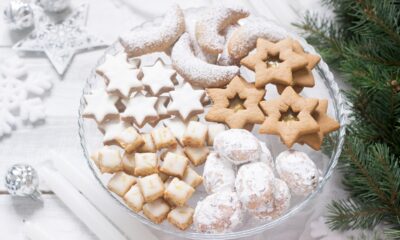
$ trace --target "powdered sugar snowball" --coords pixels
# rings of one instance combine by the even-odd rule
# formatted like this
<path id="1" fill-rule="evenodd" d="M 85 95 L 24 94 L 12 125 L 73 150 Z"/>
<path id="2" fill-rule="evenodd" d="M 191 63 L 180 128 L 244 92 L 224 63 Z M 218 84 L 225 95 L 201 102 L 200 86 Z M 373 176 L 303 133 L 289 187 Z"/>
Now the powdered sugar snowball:
<path id="1" fill-rule="evenodd" d="M 193 218 L 194 227 L 197 231 L 205 233 L 219 233 L 230 232 L 240 225 L 243 220 L 243 213 L 241 204 L 235 192 L 223 191 L 208 196 L 203 200 L 198 203 L 195 210 Z"/>
<path id="2" fill-rule="evenodd" d="M 171 56 L 173 66 L 178 73 L 187 81 L 194 85 L 199 86 L 204 88 L 209 87 L 221 87 L 226 85 L 235 76 L 239 73 L 239 68 L 236 66 L 220 66 L 208 63 L 198 58 L 194 55 L 193 50 L 191 46 L 190 38 L 188 34 L 184 33 L 175 44 L 172 49 Z"/>
<path id="3" fill-rule="evenodd" d="M 260 159 L 261 152 L 261 148 L 258 139 L 250 132 L 246 130 L 242 129 L 231 129 L 220 133 L 215 137 L 213 146 L 215 150 L 223 159 L 228 160 L 237 165 Z"/>
<path id="4" fill-rule="evenodd" d="M 279 154 L 276 159 L 276 169 L 281 179 L 285 181 L 289 187 L 292 192 L 299 195 L 306 195 L 313 191 L 316 187 L 318 183 L 319 175 L 318 169 L 312 160 L 308 156 L 306 153 L 294 150 L 288 150 Z"/>
<path id="5" fill-rule="evenodd" d="M 274 175 L 272 169 L 266 164 L 262 162 L 255 162 L 243 165 L 239 169 L 236 177 L 235 186 L 239 199 L 242 203 L 245 208 L 249 210 L 253 210 L 264 206 L 268 206 L 273 207 L 273 193 Z"/>
<path id="6" fill-rule="evenodd" d="M 235 182 L 235 171 L 233 166 L 230 162 L 220 158 L 217 153 L 211 152 L 208 156 L 204 167 L 203 176 L 203 184 L 208 194 L 224 191 L 233 191 Z"/>

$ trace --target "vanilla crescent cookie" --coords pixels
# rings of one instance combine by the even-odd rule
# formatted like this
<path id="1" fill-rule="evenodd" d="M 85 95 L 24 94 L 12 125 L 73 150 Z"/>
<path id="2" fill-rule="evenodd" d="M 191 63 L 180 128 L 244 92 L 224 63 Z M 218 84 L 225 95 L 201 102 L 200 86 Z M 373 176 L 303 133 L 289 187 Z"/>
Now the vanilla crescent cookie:
<path id="1" fill-rule="evenodd" d="M 235 30 L 232 34 L 228 42 L 228 51 L 230 56 L 235 59 L 240 59 L 248 55 L 251 50 L 255 48 L 256 44 L 258 38 L 262 38 L 274 42 L 284 39 L 288 35 L 285 31 L 273 24 L 268 22 L 263 19 L 259 18 L 252 18 L 251 20 L 249 19 L 247 23 L 240 27 Z"/>
<path id="2" fill-rule="evenodd" d="M 219 6 L 214 8 L 210 8 L 198 21 L 196 24 L 196 37 L 198 42 L 202 49 L 209 53 L 213 54 L 217 54 L 222 52 L 224 48 L 225 37 L 219 33 L 230 25 L 237 23 L 238 20 L 246 17 L 250 14 L 246 9 L 237 6 L 227 7 Z"/>
<path id="3" fill-rule="evenodd" d="M 178 5 L 174 5 L 165 15 L 161 24 L 161 25 L 149 28 L 143 29 L 135 29 L 125 35 L 121 36 L 119 40 L 121 44 L 125 49 L 125 50 L 129 57 L 138 56 L 153 52 L 163 51 L 167 49 L 178 39 L 180 35 L 184 32 L 185 28 L 184 16 L 182 11 Z"/>
<path id="4" fill-rule="evenodd" d="M 222 87 L 224 86 L 239 73 L 239 68 L 236 66 L 220 66 L 208 63 L 200 59 L 195 56 L 192 49 L 189 35 L 186 33 L 184 33 L 175 44 L 172 49 L 171 56 L 173 66 L 178 73 L 186 80 L 194 85 L 199 86 L 204 88 L 211 87 Z"/>

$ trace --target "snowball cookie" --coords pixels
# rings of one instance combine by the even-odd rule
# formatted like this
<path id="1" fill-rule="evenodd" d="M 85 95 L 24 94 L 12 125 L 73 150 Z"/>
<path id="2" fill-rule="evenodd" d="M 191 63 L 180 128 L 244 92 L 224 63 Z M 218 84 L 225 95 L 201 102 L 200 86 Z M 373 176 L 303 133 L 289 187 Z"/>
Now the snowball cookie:
<path id="1" fill-rule="evenodd" d="M 237 165 L 256 160 L 260 158 L 261 148 L 258 139 L 250 132 L 246 130 L 242 129 L 231 129 L 220 133 L 215 137 L 213 146 L 215 151 L 224 159 L 228 160 Z"/>
<path id="2" fill-rule="evenodd" d="M 273 191 L 274 175 L 272 170 L 266 163 L 262 162 L 254 162 L 252 163 L 246 164 L 240 167 L 236 177 L 235 186 L 239 199 L 243 205 L 247 210 L 251 210 L 256 209 L 262 206 L 268 205 L 272 206 L 273 202 Z"/>
<path id="3" fill-rule="evenodd" d="M 230 191 L 234 191 L 235 177 L 235 173 L 234 166 L 230 162 L 220 158 L 217 153 L 211 152 L 208 156 L 204 167 L 203 176 L 203 184 L 208 194 L 209 194 L 225 190 Z"/>
<path id="4" fill-rule="evenodd" d="M 291 196 L 289 188 L 286 183 L 282 180 L 277 178 L 274 179 L 273 188 L 273 200 L 272 204 L 270 203 L 265 204 L 265 205 L 258 208 L 250 211 L 251 214 L 257 218 L 262 219 L 266 219 L 271 220 L 276 218 L 280 216 L 285 211 L 289 208 Z"/>
<path id="5" fill-rule="evenodd" d="M 319 172 L 314 162 L 310 159 L 306 153 L 294 150 L 288 150 L 279 154 L 276 159 L 276 169 L 281 179 L 285 181 L 289 187 L 292 192 L 299 195 L 306 195 L 313 191 L 316 187 L 318 183 L 319 176 Z"/>
<path id="6" fill-rule="evenodd" d="M 241 204 L 235 192 L 226 191 L 222 191 L 208 196 L 203 200 L 198 203 L 195 209 L 193 219 L 194 227 L 198 232 L 209 233 L 220 233 L 229 232 L 242 223 L 243 213 Z"/>
<path id="7" fill-rule="evenodd" d="M 274 169 L 275 167 L 274 165 L 274 161 L 271 153 L 265 142 L 259 141 L 261 150 L 260 159 L 259 157 L 258 161 L 266 163 L 270 168 Z"/>

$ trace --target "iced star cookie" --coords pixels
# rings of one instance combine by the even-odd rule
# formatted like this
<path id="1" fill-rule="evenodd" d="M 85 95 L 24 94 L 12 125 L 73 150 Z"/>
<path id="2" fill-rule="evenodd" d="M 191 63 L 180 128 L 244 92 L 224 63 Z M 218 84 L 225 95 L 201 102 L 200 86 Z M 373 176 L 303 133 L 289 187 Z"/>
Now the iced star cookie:
<path id="1" fill-rule="evenodd" d="M 172 69 L 165 67 L 161 60 L 157 60 L 153 66 L 145 67 L 141 67 L 143 73 L 142 84 L 147 88 L 148 92 L 155 96 L 159 96 L 160 94 L 174 89 L 174 85 L 172 82 L 172 78 L 176 75 L 176 71 Z"/>
<path id="2" fill-rule="evenodd" d="M 117 96 L 110 95 L 103 89 L 92 90 L 91 94 L 84 95 L 87 104 L 83 112 L 83 117 L 91 118 L 95 119 L 98 123 L 102 123 L 107 119 L 114 118 L 118 118 L 119 113 L 115 105 L 118 100 Z"/>
<path id="3" fill-rule="evenodd" d="M 265 95 L 265 90 L 261 89 L 256 89 L 254 85 L 245 81 L 245 80 L 238 76 L 237 76 L 224 88 L 210 88 L 206 89 L 208 96 L 212 99 L 212 104 L 210 109 L 204 118 L 208 121 L 226 123 L 231 128 L 244 128 L 247 124 L 262 123 L 264 119 L 264 115 L 258 105 Z"/>
<path id="4" fill-rule="evenodd" d="M 125 49 L 126 53 L 130 56 L 138 56 L 153 52 L 159 52 L 167 50 L 179 37 L 185 30 L 185 25 L 183 12 L 178 5 L 175 5 L 166 13 L 162 22 L 159 26 L 151 27 L 152 28 L 137 29 L 132 31 L 127 34 L 120 37 L 120 42 Z"/>
<path id="5" fill-rule="evenodd" d="M 99 129 L 104 133 L 103 139 L 103 143 L 106 145 L 116 144 L 116 141 L 119 135 L 125 130 L 130 127 L 132 125 L 128 123 L 117 118 L 118 119 L 113 119 L 109 121 L 107 121 L 99 125 Z"/>
<path id="6" fill-rule="evenodd" d="M 131 122 L 135 124 L 139 127 L 143 127 L 146 123 L 154 121 L 158 119 L 158 114 L 155 107 L 157 101 L 157 97 L 147 97 L 143 95 L 140 91 L 125 102 L 126 107 L 125 111 L 121 114 L 121 118 L 125 121 Z"/>
<path id="7" fill-rule="evenodd" d="M 311 115 L 317 106 L 319 100 L 315 99 L 307 98 L 302 97 L 295 92 L 292 87 L 287 87 L 278 98 L 261 102 L 260 105 L 267 116 L 258 131 L 263 134 L 268 134 L 279 135 L 282 141 L 287 147 L 291 148 L 294 143 L 298 142 L 299 138 L 305 135 L 316 133 L 320 130 L 320 126 Z"/>
<path id="8" fill-rule="evenodd" d="M 171 102 L 168 104 L 167 109 L 169 113 L 175 115 L 179 117 L 184 121 L 186 121 L 192 117 L 204 111 L 204 108 L 201 101 L 205 94 L 204 90 L 195 90 L 191 87 L 189 83 L 184 83 L 183 86 L 175 88 L 175 90 L 168 92 L 171 98 Z"/>
<path id="9" fill-rule="evenodd" d="M 192 49 L 189 35 L 186 33 L 184 33 L 175 44 L 173 48 L 172 47 L 171 57 L 174 69 L 187 81 L 194 85 L 202 87 L 220 87 L 224 86 L 234 77 L 239 73 L 239 68 L 236 66 L 221 66 L 208 63 L 200 59 L 195 56 Z"/>
<path id="10" fill-rule="evenodd" d="M 198 21 L 196 25 L 196 37 L 198 42 L 202 49 L 209 53 L 213 54 L 217 54 L 222 52 L 224 47 L 225 37 L 219 33 L 231 24 L 236 24 L 239 19 L 247 17 L 249 14 L 249 12 L 243 8 L 235 6 L 229 7 L 217 6 L 219 7 L 210 8 Z"/>
<path id="11" fill-rule="evenodd" d="M 255 71 L 255 86 L 258 88 L 262 88 L 269 83 L 289 86 L 293 85 L 293 72 L 301 69 L 307 66 L 308 62 L 305 57 L 293 51 L 293 41 L 291 38 L 287 38 L 276 43 L 273 43 L 265 39 L 259 38 L 257 42 L 256 52 L 247 56 L 241 60 L 241 64 L 250 69 Z"/>
<path id="12" fill-rule="evenodd" d="M 138 79 L 139 69 L 135 69 L 139 66 L 129 63 L 128 62 L 126 53 L 119 53 L 115 56 L 107 54 L 104 63 L 97 67 L 96 72 L 105 78 L 106 86 L 106 91 L 110 93 L 115 94 L 114 93 L 122 97 L 127 98 L 130 96 L 131 92 L 140 90 L 143 88 L 143 84 Z"/>

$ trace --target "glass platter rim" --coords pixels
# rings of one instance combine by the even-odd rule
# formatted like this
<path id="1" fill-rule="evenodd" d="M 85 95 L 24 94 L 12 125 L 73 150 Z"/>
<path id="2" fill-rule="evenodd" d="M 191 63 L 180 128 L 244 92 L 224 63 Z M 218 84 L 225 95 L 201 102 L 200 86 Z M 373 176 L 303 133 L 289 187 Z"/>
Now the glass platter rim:
<path id="1" fill-rule="evenodd" d="M 344 142 L 346 124 L 347 116 L 345 112 L 345 102 L 333 75 L 328 66 L 322 58 L 316 69 L 324 81 L 324 84 L 329 91 L 330 99 L 333 103 L 335 117 L 339 122 L 341 126 L 337 135 L 338 140 L 331 155 L 327 169 L 324 174 L 323 178 L 319 183 L 316 190 L 311 193 L 300 203 L 292 207 L 280 217 L 271 221 L 263 223 L 258 226 L 249 229 L 225 233 L 214 234 L 206 233 L 187 232 L 178 230 L 173 230 L 167 229 L 161 225 L 152 222 L 146 218 L 134 212 L 127 206 L 120 201 L 117 196 L 111 193 L 100 177 L 97 173 L 95 164 L 91 161 L 89 152 L 87 148 L 84 123 L 85 119 L 82 115 L 86 104 L 84 97 L 93 87 L 92 79 L 96 79 L 96 74 L 95 69 L 105 60 L 105 55 L 114 53 L 123 49 L 117 40 L 105 50 L 103 54 L 95 65 L 85 83 L 80 100 L 78 123 L 80 143 L 84 156 L 89 167 L 95 178 L 104 190 L 121 206 L 127 210 L 129 214 L 142 223 L 161 232 L 181 237 L 193 239 L 232 239 L 250 236 L 260 233 L 279 225 L 284 222 L 307 206 L 316 195 L 321 192 L 325 184 L 329 179 L 338 162 L 339 157 L 341 153 Z M 311 53 L 318 54 L 312 46 L 307 43 L 305 39 L 298 36 L 285 30 L 279 26 L 291 37 L 299 41 L 307 52 Z M 152 21 L 147 21 L 137 26 L 139 28 L 160 20 L 160 17 Z M 268 21 L 278 27 L 278 25 L 269 20 Z M 197 9 L 191 9 L 194 11 Z"/>

